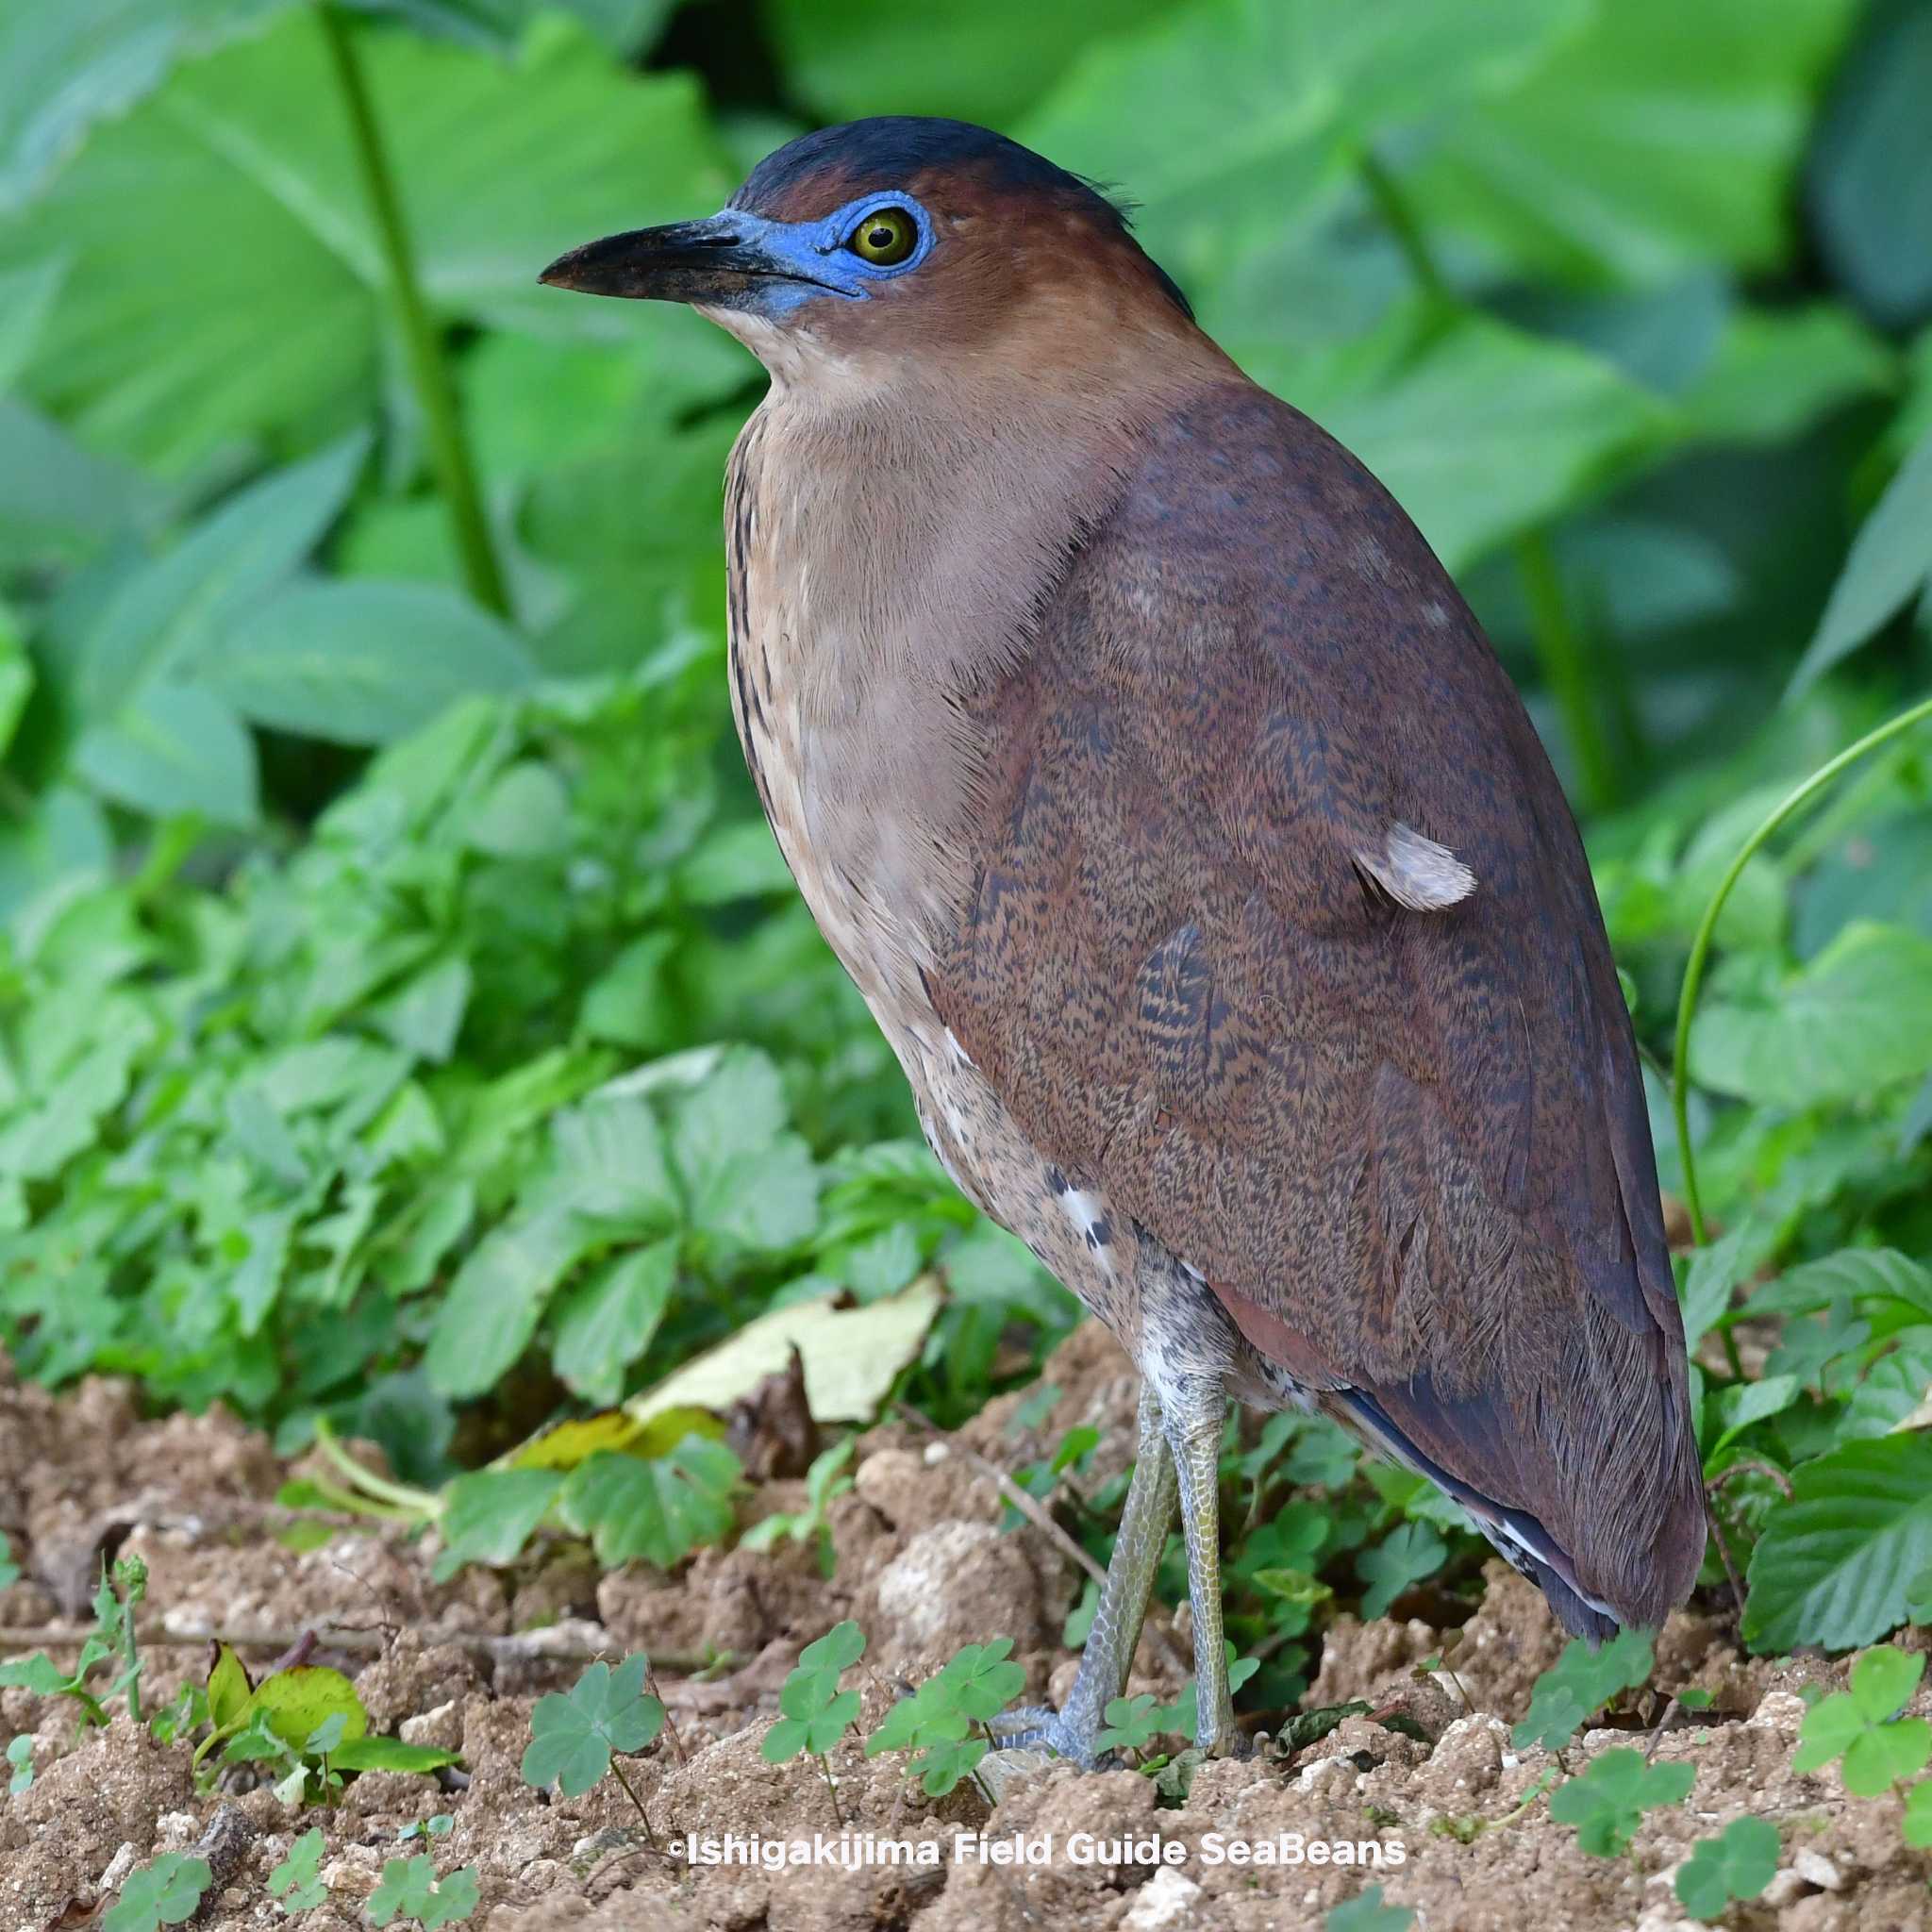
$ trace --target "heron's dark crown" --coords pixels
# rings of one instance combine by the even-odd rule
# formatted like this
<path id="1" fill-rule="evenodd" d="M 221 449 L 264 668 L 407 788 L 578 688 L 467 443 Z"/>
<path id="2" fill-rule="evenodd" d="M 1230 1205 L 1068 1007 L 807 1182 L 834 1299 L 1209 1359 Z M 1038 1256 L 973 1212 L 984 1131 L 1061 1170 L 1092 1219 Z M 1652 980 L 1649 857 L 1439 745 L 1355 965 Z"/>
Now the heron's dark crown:
<path id="1" fill-rule="evenodd" d="M 762 159 L 732 198 L 730 207 L 773 219 L 795 222 L 869 193 L 892 191 L 929 194 L 949 190 L 987 214 L 1044 205 L 1091 221 L 1097 236 L 1134 247 L 1127 210 L 1094 185 L 1003 135 L 971 123 L 939 117 L 878 116 L 824 128 L 800 137 Z M 1193 313 L 1183 293 L 1156 264 L 1149 263 L 1164 291 L 1190 319 Z"/>

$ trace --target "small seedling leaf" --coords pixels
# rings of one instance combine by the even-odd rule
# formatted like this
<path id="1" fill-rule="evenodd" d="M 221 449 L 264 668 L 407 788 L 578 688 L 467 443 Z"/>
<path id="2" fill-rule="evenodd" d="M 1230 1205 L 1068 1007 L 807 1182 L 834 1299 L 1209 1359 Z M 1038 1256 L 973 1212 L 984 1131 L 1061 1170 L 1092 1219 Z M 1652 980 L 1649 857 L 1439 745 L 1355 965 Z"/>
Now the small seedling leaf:
<path id="1" fill-rule="evenodd" d="M 1747 1817 L 1736 1820 L 1717 1838 L 1699 1841 L 1678 1870 L 1674 1887 L 1680 1904 L 1696 1918 L 1707 1921 L 1718 1918 L 1733 1899 L 1749 1899 L 1761 1893 L 1776 1872 L 1780 1842 L 1776 1827 L 1765 1819 Z"/>
<path id="2" fill-rule="evenodd" d="M 1382 1889 L 1378 1884 L 1366 1888 L 1357 1896 L 1331 1909 L 1324 1920 L 1325 1932 L 1405 1932 L 1414 1923 L 1415 1913 L 1411 1907 L 1384 1904 Z"/>
<path id="3" fill-rule="evenodd" d="M 131 1874 L 123 1886 L 118 1903 L 102 1917 L 102 1932 L 158 1932 L 158 1926 L 182 1924 L 195 1912 L 211 1880 L 211 1868 L 204 1858 L 172 1852 L 159 1857 L 144 1869 Z"/>
<path id="4" fill-rule="evenodd" d="M 1647 1764 L 1639 1750 L 1614 1747 L 1600 1754 L 1582 1775 L 1567 1781 L 1553 1793 L 1548 1804 L 1553 1821 L 1575 1826 L 1580 1849 L 1594 1857 L 1614 1857 L 1625 1849 L 1634 1836 L 1644 1811 L 1682 1802 L 1694 1783 L 1694 1768 L 1687 1763 Z"/>
<path id="5" fill-rule="evenodd" d="M 319 1827 L 309 1829 L 293 1841 L 286 1857 L 270 1872 L 267 1883 L 271 1896 L 280 1901 L 283 1912 L 290 1914 L 313 1909 L 325 1904 L 327 1893 L 320 1876 L 320 1864 L 325 1846 L 325 1835 Z"/>

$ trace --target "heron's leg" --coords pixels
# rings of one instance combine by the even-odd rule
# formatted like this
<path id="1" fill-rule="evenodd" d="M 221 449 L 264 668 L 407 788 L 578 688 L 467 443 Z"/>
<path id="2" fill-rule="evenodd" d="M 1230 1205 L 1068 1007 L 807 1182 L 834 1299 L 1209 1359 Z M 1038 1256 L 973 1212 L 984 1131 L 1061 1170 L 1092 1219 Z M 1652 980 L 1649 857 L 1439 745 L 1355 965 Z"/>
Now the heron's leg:
<path id="1" fill-rule="evenodd" d="M 1111 1559 L 1073 1689 L 1061 1712 L 1037 1707 L 1012 1710 L 994 1720 L 990 1727 L 1004 1749 L 1048 1745 L 1058 1755 L 1090 1766 L 1099 1757 L 1095 1743 L 1108 1704 L 1123 1694 L 1132 1665 L 1152 1588 L 1174 1510 L 1176 1489 L 1174 1465 L 1163 1432 L 1158 1400 L 1144 1382 L 1140 1398 L 1137 1459 Z"/>
<path id="2" fill-rule="evenodd" d="M 1198 1747 L 1210 1755 L 1224 1755 L 1243 1747 L 1233 1714 L 1224 1638 L 1219 1534 L 1218 1468 L 1226 1411 L 1226 1397 L 1219 1377 L 1191 1374 L 1176 1376 L 1162 1392 L 1162 1421 L 1175 1470 L 1188 1563 L 1195 1658 Z"/>

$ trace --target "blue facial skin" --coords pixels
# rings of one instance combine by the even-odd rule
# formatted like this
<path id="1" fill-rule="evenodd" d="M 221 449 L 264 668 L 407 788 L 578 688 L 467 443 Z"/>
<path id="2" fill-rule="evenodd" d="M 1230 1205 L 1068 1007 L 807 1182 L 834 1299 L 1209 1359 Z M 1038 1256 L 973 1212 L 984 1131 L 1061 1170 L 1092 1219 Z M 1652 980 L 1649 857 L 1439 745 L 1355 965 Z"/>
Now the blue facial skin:
<path id="1" fill-rule="evenodd" d="M 732 305 L 773 321 L 786 317 L 815 296 L 832 295 L 850 300 L 867 300 L 874 285 L 914 273 L 928 257 L 934 245 L 933 226 L 924 209 L 908 195 L 876 192 L 847 204 L 817 222 L 788 224 L 732 209 L 724 211 L 704 225 L 734 239 L 745 257 L 756 255 L 768 268 Z M 844 245 L 863 220 L 887 208 L 902 210 L 913 220 L 920 239 L 905 260 L 886 266 L 870 262 Z"/>

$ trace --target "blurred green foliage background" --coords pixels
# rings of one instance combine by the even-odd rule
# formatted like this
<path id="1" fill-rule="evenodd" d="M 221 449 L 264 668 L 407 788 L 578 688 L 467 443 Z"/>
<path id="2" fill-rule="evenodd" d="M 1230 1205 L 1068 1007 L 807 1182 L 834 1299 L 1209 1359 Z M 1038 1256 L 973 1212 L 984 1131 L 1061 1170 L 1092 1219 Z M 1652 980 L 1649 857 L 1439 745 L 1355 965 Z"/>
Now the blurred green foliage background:
<path id="1" fill-rule="evenodd" d="M 1074 1310 L 1022 1251 L 960 1203 L 922 1149 L 897 1072 L 791 890 L 730 739 L 724 673 L 720 472 L 762 377 L 736 346 L 681 309 L 577 299 L 535 285 L 541 265 L 583 240 L 719 207 L 758 156 L 810 125 L 875 111 L 984 119 L 1136 200 L 1140 233 L 1242 365 L 1343 439 L 1388 481 L 1458 577 L 1528 697 L 1580 810 L 1644 1041 L 1665 1059 L 1685 953 L 1717 875 L 1779 791 L 1927 688 L 1932 471 L 1932 8 L 1920 0 L 9 0 L 0 26 L 0 1336 L 25 1374 L 135 1373 L 158 1401 L 228 1400 L 299 1446 L 322 1419 L 381 1441 L 405 1475 L 435 1482 L 575 1401 L 608 1404 L 774 1302 L 840 1283 L 875 1299 L 937 1262 L 952 1292 L 914 1385 L 946 1417 L 1029 1372 Z M 1727 906 L 1690 1058 L 1707 1207 L 1729 1234 L 1690 1283 L 1708 1454 L 1798 1472 L 1798 1501 L 1750 1476 L 1727 1488 L 1746 1539 L 1845 1480 L 1890 1482 L 1887 1553 L 1852 1611 L 1810 1574 L 1752 1570 L 1764 1641 L 1862 1641 L 1899 1618 L 1932 1549 L 1923 1438 L 1892 1434 L 1932 1383 L 1932 815 L 1925 738 L 1905 735 L 1751 863 Z M 1400 1479 L 1353 1528 L 1273 1558 L 1309 1572 L 1418 1504 Z M 1354 1478 L 1329 1444 L 1295 1478 L 1339 1491 Z M 1654 1089 L 1666 1188 L 1683 1184 L 1660 1084 Z M 1441 1563 L 1442 1540 L 1411 1523 L 1395 1535 Z"/>

